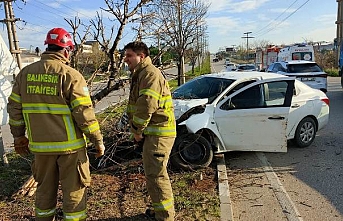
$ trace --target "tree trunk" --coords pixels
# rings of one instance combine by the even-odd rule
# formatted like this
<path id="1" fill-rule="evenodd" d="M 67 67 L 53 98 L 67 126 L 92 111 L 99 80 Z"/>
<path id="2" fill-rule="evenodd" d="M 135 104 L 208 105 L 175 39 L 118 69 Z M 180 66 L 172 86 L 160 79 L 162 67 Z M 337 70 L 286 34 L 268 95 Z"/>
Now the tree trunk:
<path id="1" fill-rule="evenodd" d="M 180 83 L 181 85 L 185 83 L 186 82 L 185 77 L 185 67 L 184 67 L 185 65 L 184 60 L 184 56 L 181 56 L 180 59 Z"/>

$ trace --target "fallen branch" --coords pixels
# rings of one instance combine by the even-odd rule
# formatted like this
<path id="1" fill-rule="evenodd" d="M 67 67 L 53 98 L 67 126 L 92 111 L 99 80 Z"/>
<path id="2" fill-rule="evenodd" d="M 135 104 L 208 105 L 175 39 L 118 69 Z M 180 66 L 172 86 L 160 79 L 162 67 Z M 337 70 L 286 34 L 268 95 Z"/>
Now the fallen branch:
<path id="1" fill-rule="evenodd" d="M 30 197 L 33 196 L 36 190 L 37 186 L 37 182 L 35 181 L 33 176 L 31 175 L 28 179 L 22 186 L 16 194 L 17 195 L 24 195 L 24 196 L 26 195 Z"/>

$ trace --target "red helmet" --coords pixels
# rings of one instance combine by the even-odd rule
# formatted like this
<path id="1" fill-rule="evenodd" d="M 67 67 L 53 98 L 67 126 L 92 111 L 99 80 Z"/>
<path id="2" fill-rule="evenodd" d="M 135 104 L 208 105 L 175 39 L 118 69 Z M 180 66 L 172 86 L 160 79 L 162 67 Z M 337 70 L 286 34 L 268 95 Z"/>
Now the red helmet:
<path id="1" fill-rule="evenodd" d="M 47 44 L 51 44 L 59 46 L 64 48 L 69 47 L 72 51 L 74 48 L 74 47 L 72 39 L 70 35 L 67 31 L 62 28 L 52 28 L 47 34 L 46 39 L 44 43 L 45 45 Z"/>

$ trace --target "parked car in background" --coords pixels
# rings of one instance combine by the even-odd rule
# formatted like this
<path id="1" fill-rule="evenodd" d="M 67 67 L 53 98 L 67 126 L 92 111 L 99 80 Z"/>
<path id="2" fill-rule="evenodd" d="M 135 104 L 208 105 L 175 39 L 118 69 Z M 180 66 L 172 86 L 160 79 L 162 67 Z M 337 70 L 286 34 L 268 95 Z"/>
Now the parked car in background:
<path id="1" fill-rule="evenodd" d="M 213 62 L 218 62 L 220 60 L 217 58 L 213 58 Z"/>
<path id="2" fill-rule="evenodd" d="M 227 63 L 225 66 L 225 70 L 228 71 L 235 71 L 236 69 L 236 64 L 232 63 Z"/>
<path id="3" fill-rule="evenodd" d="M 225 58 L 224 64 L 226 65 L 230 63 L 231 63 L 231 59 L 229 58 Z"/>
<path id="4" fill-rule="evenodd" d="M 257 70 L 255 65 L 253 64 L 241 64 L 236 67 L 236 71 L 255 71 Z"/>
<path id="5" fill-rule="evenodd" d="M 310 87 L 292 77 L 288 77 L 272 73 L 243 71 L 241 72 L 222 72 L 200 76 L 178 87 L 172 94 L 177 127 L 177 135 L 170 158 L 171 165 L 184 169 L 194 169 L 208 166 L 212 162 L 213 154 L 231 151 L 249 151 L 282 152 L 287 152 L 287 141 L 291 140 L 299 147 L 307 147 L 314 141 L 317 131 L 323 128 L 328 123 L 329 115 L 329 100 L 325 93 Z"/>
<path id="6" fill-rule="evenodd" d="M 326 93 L 327 91 L 327 74 L 320 68 L 316 62 L 313 61 L 296 60 L 292 61 L 282 61 L 273 63 L 268 67 L 267 72 L 271 72 L 294 77 L 311 87 L 317 89 L 321 90 Z"/>

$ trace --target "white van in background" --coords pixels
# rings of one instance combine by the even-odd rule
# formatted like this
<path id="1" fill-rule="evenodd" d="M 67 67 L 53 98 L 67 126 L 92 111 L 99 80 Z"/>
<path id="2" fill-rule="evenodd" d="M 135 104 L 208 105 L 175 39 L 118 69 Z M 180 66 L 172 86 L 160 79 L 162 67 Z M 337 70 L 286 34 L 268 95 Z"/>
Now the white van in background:
<path id="1" fill-rule="evenodd" d="M 288 46 L 287 46 L 281 49 L 280 50 L 277 57 L 277 61 L 285 61 L 300 60 L 311 61 L 315 61 L 314 53 L 314 49 L 312 45 L 300 44 L 294 44 L 296 45 Z"/>

